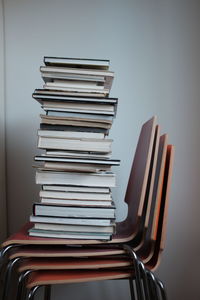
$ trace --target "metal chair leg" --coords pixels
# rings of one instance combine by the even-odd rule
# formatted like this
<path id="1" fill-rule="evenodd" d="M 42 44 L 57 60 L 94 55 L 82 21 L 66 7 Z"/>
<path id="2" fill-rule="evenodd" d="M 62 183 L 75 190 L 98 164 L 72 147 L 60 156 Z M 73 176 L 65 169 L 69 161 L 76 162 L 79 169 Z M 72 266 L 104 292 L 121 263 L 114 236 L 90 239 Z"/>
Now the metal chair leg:
<path id="1" fill-rule="evenodd" d="M 131 296 L 131 300 L 135 300 L 135 292 L 133 282 L 133 281 L 130 277 L 129 282 L 130 292 Z"/>
<path id="2" fill-rule="evenodd" d="M 13 245 L 9 245 L 3 248 L 0 252 L 0 258 L 1 260 L 5 258 L 4 257 L 9 250 L 20 245 L 15 244 L 11 244 Z"/>
<path id="3" fill-rule="evenodd" d="M 2 277 L 4 266 L 5 268 L 5 262 L 4 260 L 6 255 L 9 250 L 17 246 L 14 244 L 12 245 L 10 245 L 1 249 L 0 254 L 0 279 L 2 280 L 3 275 Z"/>
<path id="4" fill-rule="evenodd" d="M 8 289 L 10 281 L 11 281 L 12 271 L 16 264 L 20 259 L 19 257 L 17 258 L 16 258 L 10 261 L 7 266 L 5 273 L 4 284 L 2 299 L 2 300 L 6 300 L 8 296 Z"/>
<path id="5" fill-rule="evenodd" d="M 35 286 L 29 291 L 28 296 L 28 300 L 34 300 L 34 298 L 36 291 L 41 287 L 39 286 Z"/>
<path id="6" fill-rule="evenodd" d="M 20 274 L 18 281 L 17 291 L 17 295 L 16 300 L 19 300 L 24 299 L 23 295 L 24 293 L 23 292 L 25 280 L 28 275 L 32 272 L 32 270 L 28 270 Z"/>
<path id="7" fill-rule="evenodd" d="M 155 300 L 159 300 L 159 297 L 157 287 L 157 281 L 155 277 L 152 272 L 151 273 L 148 269 L 147 274 L 149 278 L 149 284 L 151 288 L 151 299 Z"/>
<path id="8" fill-rule="evenodd" d="M 157 284 L 160 290 L 161 295 L 162 299 L 163 300 L 167 300 L 167 296 L 165 288 L 162 282 L 163 281 L 157 280 Z"/>
<path id="9" fill-rule="evenodd" d="M 46 285 L 45 287 L 44 296 L 44 300 L 50 300 L 51 296 L 51 285 Z"/>
<path id="10" fill-rule="evenodd" d="M 140 266 L 143 280 L 143 284 L 144 288 L 145 298 L 146 300 L 150 300 L 150 292 L 149 287 L 147 274 L 147 270 L 146 270 L 144 265 L 140 260 Z"/>
<path id="11" fill-rule="evenodd" d="M 123 248 L 128 251 L 128 252 L 133 259 L 134 266 L 135 276 L 136 287 L 138 300 L 144 300 L 142 285 L 141 280 L 140 267 L 139 262 L 137 256 L 133 250 L 129 245 L 123 245 Z"/>

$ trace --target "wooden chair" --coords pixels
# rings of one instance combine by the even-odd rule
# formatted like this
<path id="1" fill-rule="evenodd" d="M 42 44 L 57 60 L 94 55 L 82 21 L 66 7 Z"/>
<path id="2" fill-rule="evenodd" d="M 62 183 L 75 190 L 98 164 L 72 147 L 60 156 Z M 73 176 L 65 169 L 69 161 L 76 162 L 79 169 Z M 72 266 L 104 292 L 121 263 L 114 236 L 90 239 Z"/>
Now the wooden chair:
<path id="1" fill-rule="evenodd" d="M 2 244 L 2 248 L 11 247 L 15 245 L 55 245 L 53 244 L 67 245 L 112 244 L 127 243 L 137 236 L 140 232 L 142 221 L 142 215 L 145 199 L 145 195 L 148 191 L 148 175 L 154 181 L 152 177 L 152 172 L 150 172 L 150 165 L 155 153 L 153 150 L 154 143 L 158 130 L 156 130 L 156 118 L 155 116 L 143 125 L 141 131 L 136 149 L 125 197 L 125 201 L 128 205 L 128 214 L 126 220 L 118 223 L 116 227 L 116 232 L 111 241 L 87 240 L 41 238 L 35 237 L 31 237 L 27 234 L 28 229 L 32 227 L 32 223 L 27 223 L 19 232 L 11 236 Z"/>

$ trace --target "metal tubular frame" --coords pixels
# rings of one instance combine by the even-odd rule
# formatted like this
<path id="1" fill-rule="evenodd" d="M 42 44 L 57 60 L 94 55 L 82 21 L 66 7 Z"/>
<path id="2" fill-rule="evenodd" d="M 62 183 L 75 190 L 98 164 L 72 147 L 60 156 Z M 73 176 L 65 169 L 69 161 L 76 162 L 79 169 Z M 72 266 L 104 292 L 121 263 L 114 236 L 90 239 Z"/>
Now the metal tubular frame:
<path id="1" fill-rule="evenodd" d="M 156 300 L 160 298 L 158 294 L 158 290 L 159 288 L 162 300 L 167 300 L 167 295 L 163 283 L 155 277 L 151 271 L 147 270 L 142 262 L 138 258 L 131 246 L 124 244 L 123 249 L 127 251 L 127 252 L 133 260 L 135 275 L 136 291 L 138 300 L 149 300 L 151 299 Z M 3 294 L 2 300 L 6 300 L 8 295 L 8 285 L 10 281 L 13 269 L 17 263 L 23 257 L 17 257 L 10 261 L 9 262 L 6 268 L 5 275 Z M 18 287 L 17 300 L 21 300 L 20 296 L 21 297 L 23 293 L 23 284 L 27 275 L 33 270 L 29 270 L 20 275 L 18 282 Z M 5 256 L 9 250 L 20 245 L 13 244 L 8 246 L 4 248 L 0 251 L 0 259 L 3 260 Z M 129 282 L 131 297 L 132 300 L 135 300 L 135 295 L 134 290 L 133 279 L 130 277 Z M 45 288 L 45 300 L 50 300 L 51 286 Z M 29 295 L 33 298 L 37 288 L 34 292 L 32 288 L 30 292 L 33 296 Z M 0 266 L 3 265 L 2 261 Z"/>
<path id="2" fill-rule="evenodd" d="M 20 259 L 20 257 L 18 257 L 11 260 L 10 260 L 6 268 L 5 274 L 4 283 L 3 291 L 2 300 L 6 300 L 8 296 L 8 286 L 11 279 L 12 273 L 12 271 L 14 267 Z"/>

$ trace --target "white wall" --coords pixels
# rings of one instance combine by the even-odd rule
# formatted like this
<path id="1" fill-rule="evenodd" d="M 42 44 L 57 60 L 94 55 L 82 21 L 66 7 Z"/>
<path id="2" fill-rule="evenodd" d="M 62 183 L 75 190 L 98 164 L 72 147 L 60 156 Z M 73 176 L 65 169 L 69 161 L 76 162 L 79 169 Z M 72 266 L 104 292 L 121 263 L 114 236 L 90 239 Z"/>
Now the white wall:
<path id="1" fill-rule="evenodd" d="M 0 234 L 0 242 L 1 242 L 6 238 L 7 230 L 7 220 L 6 199 L 6 182 L 5 161 L 5 101 L 4 76 L 5 72 L 4 63 L 5 62 L 4 57 L 4 14 L 3 3 L 4 2 L 0 1 L 0 229 L 1 227 Z"/>
<path id="2" fill-rule="evenodd" d="M 110 96 L 119 97 L 118 115 L 111 132 L 114 142 L 113 156 L 122 160 L 121 167 L 117 170 L 118 187 L 114 195 L 116 200 L 118 219 L 122 219 L 126 211 L 123 201 L 124 194 L 131 163 L 141 123 L 157 113 L 163 132 L 169 132 L 170 142 L 176 145 L 175 166 L 169 211 L 168 234 L 166 248 L 157 274 L 165 282 L 170 299 L 199 299 L 199 291 L 198 274 L 195 268 L 199 264 L 200 236 L 199 217 L 200 206 L 199 195 L 199 182 L 200 162 L 199 157 L 200 135 L 199 130 L 200 96 L 200 66 L 199 55 L 200 51 L 199 22 L 200 5 L 198 0 L 139 1 L 119 0 L 102 1 L 78 0 L 71 1 L 57 0 L 41 1 L 5 0 L 6 79 L 6 120 L 7 156 L 9 227 L 10 233 L 16 230 L 28 219 L 33 202 L 38 200 L 38 189 L 34 182 L 34 171 L 31 167 L 36 150 L 36 131 L 39 125 L 40 106 L 31 97 L 33 90 L 42 86 L 39 70 L 43 55 L 78 57 L 109 58 L 111 62 L 111 69 L 117 73 Z M 127 282 L 107 283 L 94 283 L 88 288 L 81 284 L 77 290 L 73 285 L 54 290 L 55 294 L 60 293 L 59 300 L 74 296 L 78 299 L 95 298 L 120 299 L 129 295 Z"/>

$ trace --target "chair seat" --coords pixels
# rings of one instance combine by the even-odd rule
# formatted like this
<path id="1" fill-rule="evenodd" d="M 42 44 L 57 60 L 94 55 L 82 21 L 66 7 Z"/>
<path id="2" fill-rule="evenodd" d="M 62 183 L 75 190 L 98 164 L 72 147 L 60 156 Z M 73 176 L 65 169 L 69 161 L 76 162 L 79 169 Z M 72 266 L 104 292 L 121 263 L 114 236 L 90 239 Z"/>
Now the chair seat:
<path id="1" fill-rule="evenodd" d="M 19 257 L 92 257 L 112 255 L 121 255 L 127 253 L 123 249 L 108 247 L 110 248 L 87 248 L 79 247 L 75 248 L 62 246 L 58 247 L 49 246 L 47 247 L 45 246 L 37 248 L 30 246 L 32 247 L 26 246 L 22 246 L 18 248 L 14 248 L 9 257 L 9 259 L 13 259 Z"/>
<path id="2" fill-rule="evenodd" d="M 83 269 L 95 269 L 110 268 L 114 268 L 127 267 L 133 265 L 132 260 L 129 259 L 125 257 L 126 258 L 118 258 L 108 257 L 106 258 L 87 258 L 81 259 L 63 258 L 61 259 L 57 258 L 49 259 L 45 258 L 37 259 L 26 259 L 21 262 L 19 267 L 18 270 L 20 273 L 29 270 L 67 270 L 76 269 L 74 270 Z"/>
<path id="3" fill-rule="evenodd" d="M 104 280 L 129 278 L 134 277 L 134 275 L 133 271 L 127 270 L 115 270 L 117 271 L 112 270 L 108 270 L 98 271 L 94 270 L 74 271 L 75 270 L 69 271 L 63 271 L 61 270 L 57 271 L 53 270 L 55 271 L 36 271 L 30 274 L 27 284 L 27 288 L 30 289 L 35 286 L 42 285 L 62 284 L 69 283 L 75 283 L 86 282 Z"/>

